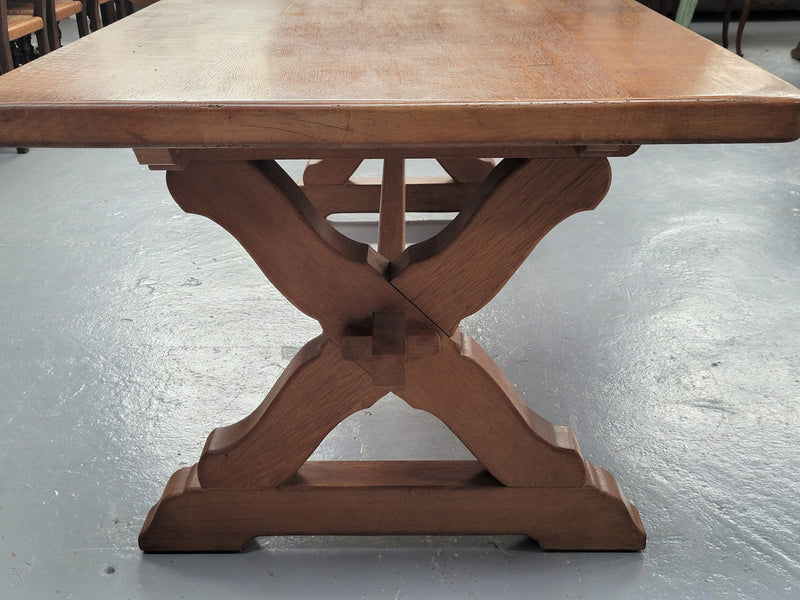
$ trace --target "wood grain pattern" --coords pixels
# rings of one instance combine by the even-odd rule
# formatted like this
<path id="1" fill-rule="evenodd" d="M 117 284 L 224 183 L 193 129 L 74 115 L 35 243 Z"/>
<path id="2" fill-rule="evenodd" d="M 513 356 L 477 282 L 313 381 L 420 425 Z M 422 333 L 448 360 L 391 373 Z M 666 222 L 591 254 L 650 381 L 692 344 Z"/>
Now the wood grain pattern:
<path id="1" fill-rule="evenodd" d="M 441 349 L 441 340 L 437 333 L 429 331 L 415 331 L 405 328 L 405 356 L 428 356 L 437 354 Z M 347 335 L 343 337 L 341 348 L 342 354 L 345 359 L 361 362 L 363 365 L 375 357 L 373 345 L 373 329 L 369 332 L 363 332 L 359 335 Z"/>
<path id="2" fill-rule="evenodd" d="M 437 160 L 444 170 L 452 177 L 454 181 L 461 183 L 482 182 L 489 174 L 495 165 L 494 159 L 458 158 L 437 158 Z"/>
<path id="3" fill-rule="evenodd" d="M 209 161 L 191 164 L 181 171 L 169 171 L 167 177 L 170 192 L 183 209 L 211 218 L 235 236 L 274 285 L 300 310 L 318 320 L 329 337 L 339 339 L 348 326 L 371 327 L 372 313 L 377 310 L 405 312 L 410 325 L 430 327 L 430 321 L 387 283 L 384 275 L 385 261 L 367 245 L 358 243 L 340 234 L 320 216 L 295 182 L 275 163 L 226 163 Z"/>
<path id="4" fill-rule="evenodd" d="M 397 150 L 407 146 L 471 148 L 474 156 L 496 156 L 483 148 L 543 144 L 772 141 L 794 139 L 800 135 L 800 91 L 632 0 L 443 0 L 435 4 L 424 0 L 365 3 L 355 0 L 228 0 L 172 0 L 161 2 L 6 76 L 0 82 L 0 145 L 213 147 L 256 146 L 305 152 L 305 157 L 340 158 L 342 150 L 370 152 Z"/>
<path id="5" fill-rule="evenodd" d="M 468 200 L 478 192 L 479 183 L 455 183 L 450 178 L 438 177 L 419 177 L 405 180 L 405 203 L 407 212 L 458 212 L 466 205 Z M 303 191 L 323 217 L 333 214 L 344 213 L 380 213 L 381 184 L 379 180 L 364 179 L 353 181 L 352 185 L 345 186 L 337 185 L 304 185 Z"/>
<path id="6" fill-rule="evenodd" d="M 510 487 L 573 487 L 583 485 L 587 476 L 577 442 L 571 430 L 551 423 L 529 409 L 499 368 L 476 342 L 464 334 L 459 334 L 449 343 L 443 343 L 440 352 L 434 356 L 408 357 L 406 386 L 392 390 L 413 407 L 428 411 L 443 421 L 497 480 Z"/>
<path id="7" fill-rule="evenodd" d="M 144 551 L 239 551 L 255 535 L 333 534 L 350 535 L 373 534 L 421 534 L 425 535 L 522 534 L 536 540 L 542 548 L 553 550 L 640 550 L 647 541 L 639 515 L 607 472 L 587 463 L 588 480 L 585 485 L 569 488 L 509 488 L 496 483 L 478 463 L 461 461 L 306 463 L 292 479 L 278 488 L 257 490 L 202 489 L 193 466 L 174 473 L 159 503 L 151 510 L 138 541 Z"/>
<path id="8" fill-rule="evenodd" d="M 406 192 L 405 161 L 401 159 L 385 159 L 383 165 L 383 170 L 380 197 L 378 243 L 378 251 L 387 261 L 391 261 L 402 253 L 405 249 Z"/>
<path id="9" fill-rule="evenodd" d="M 0 146 L 138 146 L 140 160 L 168 170 L 170 192 L 185 210 L 209 217 L 233 234 L 275 285 L 297 307 L 320 322 L 324 333 L 301 350 L 259 407 L 243 421 L 212 432 L 197 466 L 177 472 L 147 519 L 139 544 L 148 551 L 239 549 L 254 534 L 525 533 L 550 549 L 641 549 L 646 541 L 640 519 L 610 474 L 584 461 L 571 430 L 548 422 L 529 409 L 485 351 L 457 330 L 459 321 L 490 301 L 547 231 L 567 216 L 594 207 L 607 191 L 611 173 L 604 155 L 630 153 L 639 143 L 781 141 L 800 137 L 800 91 L 630 0 L 401 0 L 369 3 L 358 0 L 168 0 L 0 78 Z M 391 391 L 441 419 L 482 463 L 302 464 L 336 423 Z M 381 218 L 380 254 L 341 235 L 327 223 L 315 206 L 375 205 L 377 189 L 348 182 L 360 159 L 386 158 L 385 174 L 377 197 Z M 434 195 L 446 189 L 442 205 L 464 207 L 458 219 L 431 240 L 403 251 L 402 216 L 407 197 L 429 208 Z M 401 162 L 410 156 L 437 157 L 456 182 L 445 188 L 406 187 Z M 327 159 L 309 165 L 301 188 L 270 158 Z M 475 156 L 513 156 L 489 172 L 490 166 Z"/>
<path id="10" fill-rule="evenodd" d="M 140 164 L 148 165 L 151 170 L 181 170 L 187 161 L 183 160 L 181 156 L 182 151 L 177 149 L 155 148 L 134 148 L 133 150 L 136 157 Z"/>
<path id="11" fill-rule="evenodd" d="M 386 278 L 385 269 L 369 261 L 374 251 L 340 235 L 316 213 L 300 189 L 276 163 L 267 161 L 256 164 L 206 161 L 167 174 L 170 190 L 181 207 L 213 219 L 236 237 L 278 289 L 301 310 L 320 321 L 325 334 L 303 350 L 257 410 L 241 422 L 212 432 L 199 464 L 200 479 L 205 487 L 264 487 L 281 483 L 307 458 L 330 430 L 351 412 L 365 408 L 392 390 L 412 404 L 439 416 L 501 483 L 512 486 L 582 485 L 586 477 L 577 444 L 568 429 L 551 424 L 529 410 L 494 363 L 474 342 L 463 336 L 450 339 Z M 504 205 L 501 217 L 519 223 L 521 206 L 533 205 L 520 187 L 530 182 L 529 172 L 550 168 L 560 177 L 559 163 L 506 162 L 496 169 L 497 176 L 476 195 L 476 203 L 490 211 Z M 424 256 L 430 261 L 453 246 L 471 255 L 486 243 L 471 236 L 471 217 Z M 371 330 L 371 360 L 352 362 L 359 357 L 345 345 L 347 359 L 338 348 L 358 329 Z M 496 280 L 505 281 L 518 265 L 519 246 L 511 244 L 493 250 L 493 269 L 507 271 Z M 437 352 L 432 355 L 406 353 L 406 332 L 415 332 L 423 349 L 432 345 L 423 338 L 438 337 Z M 583 187 L 591 202 L 598 202 L 608 181 L 588 178 Z M 566 159 L 578 177 L 594 166 L 606 164 L 602 159 Z M 561 185 L 550 187 L 534 177 L 539 195 L 563 202 Z M 406 285 L 437 286 L 440 270 L 427 271 L 433 279 L 424 284 L 424 261 L 416 279 L 409 279 Z M 477 247 L 469 248 L 458 242 L 466 235 Z M 568 198 L 566 215 L 573 211 L 574 199 Z M 520 452 L 539 460 L 517 460 Z M 493 414 L 491 419 L 474 418 L 476 414 Z M 447 304 L 446 295 L 437 301 Z M 497 258 L 505 253 L 511 260 Z"/>
<path id="12" fill-rule="evenodd" d="M 515 159 L 505 160 L 491 173 L 484 187 L 446 228 L 434 237 L 409 248 L 391 264 L 392 284 L 416 305 L 445 332 L 452 334 L 460 321 L 478 310 L 494 297 L 545 234 L 567 217 L 579 211 L 592 209 L 603 199 L 610 184 L 611 174 L 607 159 L 588 158 L 569 160 L 559 159 L 522 161 Z"/>
<path id="13" fill-rule="evenodd" d="M 526 533 L 547 548 L 590 549 L 642 549 L 646 538 L 637 511 L 624 497 L 612 476 L 584 461 L 571 430 L 550 423 L 529 409 L 490 357 L 468 335 L 446 335 L 438 323 L 447 325 L 496 293 L 541 236 L 563 217 L 599 203 L 609 184 L 608 161 L 598 158 L 505 160 L 493 170 L 453 224 L 418 253 L 404 252 L 404 269 L 394 278 L 384 259 L 369 248 L 340 236 L 317 212 L 302 191 L 275 162 L 196 161 L 168 173 L 169 189 L 182 208 L 211 218 L 235 235 L 268 277 L 299 308 L 320 321 L 324 333 L 301 350 L 262 403 L 249 417 L 211 433 L 197 466 L 176 472 L 146 519 L 139 546 L 146 551 L 238 550 L 254 535 L 297 533 L 377 534 L 386 533 Z M 345 417 L 369 406 L 390 391 L 441 419 L 468 447 L 483 466 L 466 463 L 303 464 L 326 435 Z M 401 160 L 391 164 L 384 182 L 395 188 L 401 182 Z M 467 295 L 457 288 L 474 272 L 483 292 Z M 426 290 L 443 284 L 446 292 L 427 296 Z M 406 296 L 413 292 L 425 307 L 424 312 Z M 167 162 L 163 154 L 154 153 L 150 159 Z"/>
<path id="14" fill-rule="evenodd" d="M 261 147 L 187 148 L 133 148 L 141 164 L 150 164 L 146 152 L 153 151 L 158 159 L 154 164 L 169 164 L 179 169 L 192 161 L 224 160 L 247 161 L 287 158 L 307 159 L 310 154 L 308 148 L 284 147 Z M 610 157 L 615 156 L 629 156 L 639 149 L 637 145 L 630 144 L 558 145 L 545 145 L 520 142 L 513 142 L 498 146 L 488 148 L 487 155 L 511 158 L 570 158 L 590 156 Z M 412 144 L 400 147 L 383 147 L 376 145 L 366 149 L 353 150 L 353 148 L 339 146 L 336 155 L 340 158 L 327 160 L 340 160 L 345 157 L 361 160 L 368 158 L 430 158 L 446 154 L 450 157 L 472 158 L 474 154 L 471 148 L 454 145 L 440 146 Z M 321 150 L 323 155 L 333 150 Z M 164 159 L 168 157 L 172 157 L 165 163 Z"/>
<path id="15" fill-rule="evenodd" d="M 372 342 L 371 346 L 372 364 L 370 368 L 373 378 L 372 383 L 376 386 L 404 387 L 406 382 L 406 334 L 407 330 L 404 312 L 375 312 L 373 316 Z"/>
<path id="16" fill-rule="evenodd" d="M 359 159 L 328 159 L 324 160 L 312 160 L 307 163 L 302 178 L 302 185 L 308 185 L 333 184 L 343 184 L 347 182 L 356 170 L 362 161 Z"/>
<path id="17" fill-rule="evenodd" d="M 258 409 L 239 422 L 213 431 L 209 437 L 198 465 L 199 480 L 206 488 L 267 488 L 276 486 L 295 473 L 334 427 L 352 413 L 369 407 L 386 394 L 386 389 L 371 386 L 371 376 L 356 363 L 343 359 L 337 347 L 320 337 L 308 343 L 292 361 Z"/>

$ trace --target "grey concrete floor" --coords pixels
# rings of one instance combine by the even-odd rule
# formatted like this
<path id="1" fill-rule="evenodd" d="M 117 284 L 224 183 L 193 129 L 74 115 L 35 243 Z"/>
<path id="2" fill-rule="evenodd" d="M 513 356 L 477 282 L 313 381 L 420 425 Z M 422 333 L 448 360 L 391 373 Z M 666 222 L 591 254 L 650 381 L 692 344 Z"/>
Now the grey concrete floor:
<path id="1" fill-rule="evenodd" d="M 800 144 L 644 147 L 630 158 L 613 160 L 614 185 L 599 209 L 570 218 L 545 239 L 497 298 L 464 325 L 499 363 L 533 409 L 575 431 L 586 458 L 612 471 L 641 512 L 650 540 L 642 553 L 546 553 L 521 537 L 318 537 L 260 538 L 254 550 L 238 555 L 142 555 L 135 545 L 139 526 L 173 470 L 197 460 L 208 431 L 250 413 L 299 347 L 318 332 L 318 325 L 289 305 L 267 282 L 234 240 L 210 222 L 182 213 L 167 194 L 162 175 L 139 166 L 129 150 L 33 150 L 26 156 L 0 151 L 0 598 L 761 598 L 800 598 L 800 433 Z M 389 397 L 339 426 L 317 451 L 317 458 L 462 458 L 470 455 L 442 423 Z M 745 56 L 800 87 L 800 64 L 787 54 L 800 38 L 800 23 L 751 22 L 745 35 Z M 719 23 L 694 26 L 713 39 L 719 39 Z M 413 163 L 411 171 L 427 171 L 429 163 Z"/>

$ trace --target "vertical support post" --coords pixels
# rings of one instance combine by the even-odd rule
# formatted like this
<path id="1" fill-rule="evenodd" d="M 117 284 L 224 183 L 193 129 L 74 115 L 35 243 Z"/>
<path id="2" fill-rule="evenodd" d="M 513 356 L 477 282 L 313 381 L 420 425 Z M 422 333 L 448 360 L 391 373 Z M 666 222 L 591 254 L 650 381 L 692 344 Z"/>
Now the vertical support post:
<path id="1" fill-rule="evenodd" d="M 405 188 L 405 159 L 384 159 L 380 199 L 379 229 L 378 240 L 378 252 L 385 258 L 390 261 L 400 255 L 405 249 L 405 207 L 406 203 Z"/>

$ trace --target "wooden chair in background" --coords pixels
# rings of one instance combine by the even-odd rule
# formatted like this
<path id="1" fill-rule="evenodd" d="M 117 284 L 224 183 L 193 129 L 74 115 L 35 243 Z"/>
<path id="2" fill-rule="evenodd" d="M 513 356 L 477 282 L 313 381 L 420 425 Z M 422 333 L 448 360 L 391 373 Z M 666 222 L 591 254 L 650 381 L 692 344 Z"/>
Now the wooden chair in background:
<path id="1" fill-rule="evenodd" d="M 58 22 L 75 15 L 79 34 L 82 38 L 89 33 L 83 0 L 45 0 L 45 21 L 50 49 L 54 50 L 61 46 L 60 41 L 61 37 Z M 37 4 L 32 0 L 6 0 L 8 8 L 9 15 L 32 16 L 34 12 L 34 4 Z"/>
<path id="2" fill-rule="evenodd" d="M 47 0 L 48 4 L 48 21 L 51 49 L 58 49 L 61 45 L 61 35 L 57 23 L 74 15 L 76 19 L 79 36 L 82 37 L 88 35 L 89 31 L 84 0 Z"/>
<path id="3" fill-rule="evenodd" d="M 132 6 L 142 7 L 149 6 L 159 0 L 85 0 L 88 14 L 89 24 L 91 31 L 95 31 L 116 21 L 135 12 Z"/>
<path id="4" fill-rule="evenodd" d="M 688 28 L 692 21 L 698 0 L 681 0 L 675 13 L 675 21 Z M 751 0 L 744 0 L 744 2 L 739 21 L 735 42 L 736 48 L 736 52 L 739 56 L 743 56 L 741 47 L 744 28 L 749 16 L 751 5 Z M 726 48 L 729 46 L 728 33 L 732 10 L 732 0 L 725 0 L 724 4 L 723 13 L 722 46 Z"/>
<path id="5" fill-rule="evenodd" d="M 30 14 L 16 14 L 9 11 L 6 0 L 0 0 L 0 39 L 2 46 L 0 53 L 0 74 L 12 70 L 15 66 L 11 51 L 11 42 L 22 39 L 30 35 L 36 34 L 40 55 L 51 51 L 46 27 L 46 0 L 34 0 L 30 2 L 31 6 Z"/>
<path id="6" fill-rule="evenodd" d="M 742 37 L 745 25 L 748 19 L 751 8 L 751 0 L 744 0 L 743 7 L 740 16 L 735 41 L 736 52 L 739 56 L 743 56 L 742 49 Z M 728 28 L 731 16 L 732 6 L 732 0 L 725 0 L 724 8 L 723 21 L 722 42 L 724 47 L 728 49 Z"/>
<path id="7" fill-rule="evenodd" d="M 44 54 L 50 52 L 50 47 L 45 17 L 46 13 L 46 0 L 33 0 L 31 15 L 22 15 L 12 14 L 8 12 L 7 0 L 0 0 L 0 50 L 0 74 L 8 72 L 16 67 L 11 51 L 11 41 L 20 40 L 36 34 L 39 54 Z M 17 147 L 17 153 L 28 153 L 28 148 Z"/>
<path id="8" fill-rule="evenodd" d="M 85 0 L 89 27 L 91 31 L 96 31 L 104 26 L 108 25 L 125 15 L 120 13 L 119 5 L 125 5 L 124 0 Z"/>

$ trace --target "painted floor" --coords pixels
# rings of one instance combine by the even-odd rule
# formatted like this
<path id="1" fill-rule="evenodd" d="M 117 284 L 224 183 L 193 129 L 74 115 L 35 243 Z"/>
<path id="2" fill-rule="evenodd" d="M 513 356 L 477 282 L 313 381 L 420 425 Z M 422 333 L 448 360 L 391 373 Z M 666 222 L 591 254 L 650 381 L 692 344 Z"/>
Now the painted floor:
<path id="1" fill-rule="evenodd" d="M 273 289 L 238 245 L 216 225 L 181 212 L 166 192 L 162 174 L 139 166 L 129 150 L 0 150 L 0 599 L 405 598 L 787 598 L 800 596 L 800 143 L 768 145 L 645 147 L 629 158 L 611 159 L 615 182 L 599 209 L 572 217 L 546 238 L 493 302 L 463 325 L 495 359 L 534 411 L 574 430 L 586 458 L 614 473 L 629 499 L 639 508 L 649 536 L 642 553 L 546 553 L 522 537 L 320 537 L 260 538 L 250 551 L 234 555 L 142 555 L 135 543 L 140 525 L 174 469 L 196 462 L 209 430 L 240 419 L 256 406 L 299 347 L 320 330 Z M 318 449 L 317 458 L 469 458 L 469 453 L 439 421 L 390 397 L 340 425 Z M 750 22 L 744 35 L 745 56 L 800 87 L 800 62 L 788 57 L 800 37 L 800 23 Z M 719 23 L 695 25 L 697 30 L 718 41 Z M 411 173 L 428 172 L 431 164 L 413 162 Z"/>

